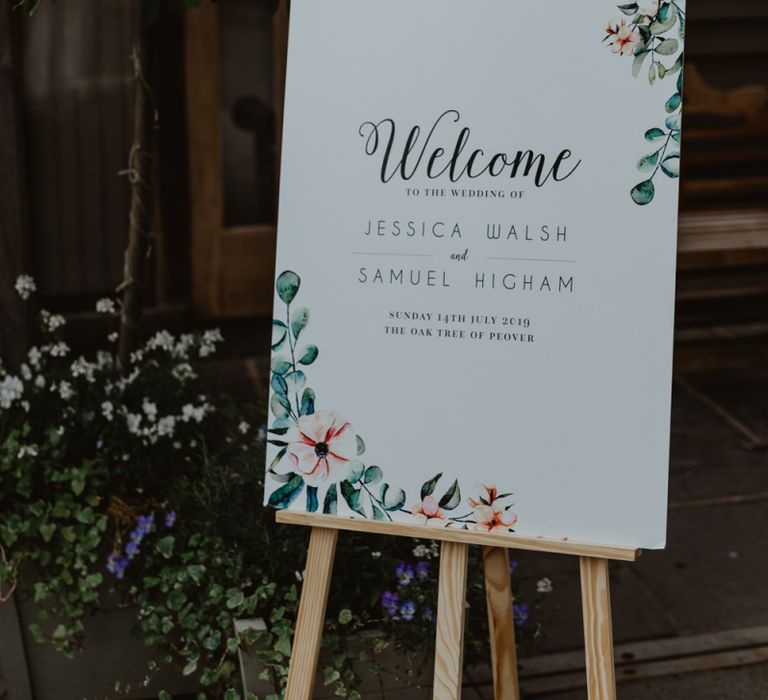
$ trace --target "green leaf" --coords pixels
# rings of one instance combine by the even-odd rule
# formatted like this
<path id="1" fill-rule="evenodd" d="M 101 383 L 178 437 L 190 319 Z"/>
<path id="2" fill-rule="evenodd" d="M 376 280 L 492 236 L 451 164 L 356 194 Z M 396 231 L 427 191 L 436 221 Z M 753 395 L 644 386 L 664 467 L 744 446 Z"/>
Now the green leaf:
<path id="1" fill-rule="evenodd" d="M 185 593 L 178 589 L 174 589 L 168 594 L 166 602 L 168 608 L 174 611 L 179 611 L 187 601 L 187 597 Z"/>
<path id="2" fill-rule="evenodd" d="M 441 472 L 434 477 L 423 484 L 420 492 L 422 500 L 427 496 L 433 493 L 440 478 L 443 476 Z"/>
<path id="3" fill-rule="evenodd" d="M 291 657 L 291 642 L 289 637 L 280 637 L 275 641 L 274 649 L 285 657 Z"/>
<path id="4" fill-rule="evenodd" d="M 362 477 L 365 471 L 365 466 L 361 460 L 355 460 L 349 463 L 346 479 L 350 484 L 356 484 Z"/>
<path id="5" fill-rule="evenodd" d="M 386 483 L 384 483 L 381 488 L 380 493 L 380 500 L 384 507 L 388 511 L 395 511 L 399 510 L 405 505 L 406 499 L 406 494 L 404 490 L 398 487 L 393 487 Z"/>
<path id="6" fill-rule="evenodd" d="M 287 373 L 284 378 L 289 392 L 292 395 L 301 391 L 306 383 L 306 377 L 303 371 L 297 370 L 297 371 Z"/>
<path id="7" fill-rule="evenodd" d="M 653 200 L 655 193 L 655 188 L 652 180 L 647 180 L 640 183 L 632 189 L 631 196 L 634 202 L 639 205 L 646 205 Z"/>
<path id="8" fill-rule="evenodd" d="M 361 436 L 360 435 L 356 435 L 357 450 L 357 454 L 358 456 L 362 455 L 365 451 L 365 444 Z"/>
<path id="9" fill-rule="evenodd" d="M 226 607 L 231 610 L 238 608 L 243 605 L 245 598 L 243 591 L 241 589 L 232 587 L 226 592 Z"/>
<path id="10" fill-rule="evenodd" d="M 285 394 L 274 393 L 270 401 L 270 406 L 273 413 L 277 418 L 287 418 L 291 412 L 291 406 L 289 401 Z"/>
<path id="11" fill-rule="evenodd" d="M 334 482 L 328 489 L 324 498 L 323 513 L 333 515 L 337 514 L 337 503 L 338 499 L 337 492 L 337 486 Z"/>
<path id="12" fill-rule="evenodd" d="M 291 317 L 291 329 L 294 337 L 297 341 L 301 333 L 307 325 L 310 317 L 308 308 L 300 307 L 294 311 Z"/>
<path id="13" fill-rule="evenodd" d="M 283 302 L 287 304 L 291 303 L 297 294 L 300 286 L 300 278 L 294 271 L 283 271 L 276 280 L 276 287 L 278 295 Z"/>
<path id="14" fill-rule="evenodd" d="M 679 177 L 680 171 L 680 159 L 679 155 L 670 155 L 663 159 L 661 163 L 661 169 L 668 177 L 673 178 Z"/>
<path id="15" fill-rule="evenodd" d="M 638 11 L 639 7 L 637 3 L 632 3 L 628 4 L 618 5 L 618 9 L 622 11 L 626 15 L 630 16 L 634 16 Z"/>
<path id="16" fill-rule="evenodd" d="M 635 79 L 639 75 L 647 56 L 650 55 L 647 49 L 642 49 L 641 53 L 636 53 L 632 66 L 632 74 Z"/>
<path id="17" fill-rule="evenodd" d="M 182 670 L 182 675 L 187 676 L 192 675 L 197 670 L 198 664 L 198 659 L 193 659 L 184 666 Z"/>
<path id="18" fill-rule="evenodd" d="M 308 484 L 306 492 L 306 511 L 311 513 L 317 511 L 319 505 L 318 502 L 318 495 L 317 497 L 318 487 L 316 486 L 309 486 Z"/>
<path id="19" fill-rule="evenodd" d="M 665 21 L 656 21 L 652 22 L 649 28 L 652 35 L 656 36 L 663 34 L 673 27 L 678 18 L 676 14 L 670 13 Z"/>
<path id="20" fill-rule="evenodd" d="M 298 496 L 304 485 L 304 481 L 302 476 L 292 472 L 288 481 L 282 486 L 271 493 L 268 500 L 268 504 L 272 507 L 280 509 L 288 508 Z"/>
<path id="21" fill-rule="evenodd" d="M 340 485 L 342 496 L 349 507 L 354 511 L 361 515 L 365 516 L 365 513 L 360 503 L 360 491 L 353 486 L 354 485 L 347 480 L 340 482 Z"/>
<path id="22" fill-rule="evenodd" d="M 671 96 L 665 105 L 665 110 L 669 113 L 675 112 L 680 106 L 682 101 L 682 97 L 680 93 L 676 93 Z"/>
<path id="23" fill-rule="evenodd" d="M 655 83 L 657 75 L 656 65 L 653 61 L 649 67 L 648 78 L 651 85 Z"/>
<path id="24" fill-rule="evenodd" d="M 173 552 L 174 545 L 175 539 L 173 535 L 169 535 L 162 538 L 157 542 L 156 547 L 161 554 L 164 558 L 168 559 L 172 556 Z"/>
<path id="25" fill-rule="evenodd" d="M 645 139 L 651 142 L 665 137 L 665 133 L 662 129 L 658 128 L 653 128 L 646 131 L 645 135 Z"/>
<path id="26" fill-rule="evenodd" d="M 681 115 L 678 113 L 669 116 L 666 120 L 666 124 L 667 128 L 673 131 L 680 131 L 681 127 Z"/>
<path id="27" fill-rule="evenodd" d="M 297 361 L 301 364 L 306 365 L 311 365 L 316 359 L 318 355 L 318 350 L 317 346 L 313 345 L 308 345 L 300 351 L 299 355 L 300 359 Z"/>
<path id="28" fill-rule="evenodd" d="M 383 473 L 381 469 L 377 466 L 371 466 L 366 469 L 362 479 L 365 484 L 374 484 L 379 482 L 383 477 Z"/>
<path id="29" fill-rule="evenodd" d="M 56 530 L 56 525 L 52 523 L 45 523 L 39 526 L 39 531 L 45 543 L 49 543 L 51 540 Z"/>
<path id="30" fill-rule="evenodd" d="M 307 387 L 302 394 L 300 409 L 300 416 L 311 415 L 315 413 L 315 394 L 313 390 Z"/>
<path id="31" fill-rule="evenodd" d="M 670 7 L 671 7 L 670 3 L 663 3 L 659 9 L 658 14 L 658 19 L 662 22 L 666 21 L 669 16 Z"/>
<path id="32" fill-rule="evenodd" d="M 286 358 L 282 356 L 274 356 L 271 361 L 271 371 L 277 374 L 283 375 L 290 371 L 293 367 L 292 363 Z"/>
<path id="33" fill-rule="evenodd" d="M 281 321 L 273 320 L 272 323 L 272 342 L 271 349 L 275 351 L 279 350 L 285 343 L 287 336 L 287 325 Z"/>
<path id="34" fill-rule="evenodd" d="M 71 483 L 71 487 L 73 492 L 76 496 L 80 496 L 83 492 L 85 488 L 86 479 L 83 473 L 79 470 L 73 470 L 73 473 Z"/>
<path id="35" fill-rule="evenodd" d="M 666 38 L 655 48 L 655 52 L 660 55 L 669 56 L 673 55 L 677 52 L 679 48 L 679 44 L 678 40 L 670 38 Z"/>
<path id="36" fill-rule="evenodd" d="M 459 487 L 458 480 L 455 480 L 451 486 L 446 492 L 439 502 L 439 506 L 447 510 L 453 510 L 458 506 L 461 500 L 460 488 Z"/>
<path id="37" fill-rule="evenodd" d="M 274 392 L 279 393 L 285 395 L 288 391 L 288 386 L 285 379 L 282 374 L 277 374 L 273 373 L 272 378 L 270 382 L 272 388 Z"/>
<path id="38" fill-rule="evenodd" d="M 374 520 L 380 521 L 384 521 L 388 519 L 386 515 L 375 503 L 371 503 L 372 512 Z"/>
<path id="39" fill-rule="evenodd" d="M 678 131 L 672 133 L 672 139 L 675 141 L 679 143 L 681 142 L 681 133 L 682 132 Z"/>
<path id="40" fill-rule="evenodd" d="M 339 613 L 338 620 L 340 624 L 345 625 L 352 621 L 353 617 L 351 610 L 347 608 L 343 608 Z"/>
<path id="41" fill-rule="evenodd" d="M 658 162 L 660 151 L 655 152 L 645 156 L 638 161 L 637 167 L 640 171 L 644 171 L 651 170 L 655 167 Z"/>

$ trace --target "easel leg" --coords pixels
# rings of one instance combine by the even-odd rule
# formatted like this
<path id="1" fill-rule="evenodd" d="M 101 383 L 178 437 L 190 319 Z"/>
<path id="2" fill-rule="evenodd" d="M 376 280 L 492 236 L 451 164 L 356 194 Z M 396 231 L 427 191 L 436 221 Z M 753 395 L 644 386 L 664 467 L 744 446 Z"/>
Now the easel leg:
<path id="1" fill-rule="evenodd" d="M 461 696 L 463 661 L 463 643 L 467 580 L 468 545 L 454 542 L 443 542 L 441 546 L 437 616 L 436 647 L 433 694 L 434 700 L 460 700 Z"/>
<path id="2" fill-rule="evenodd" d="M 485 546 L 483 550 L 487 607 L 489 626 L 494 684 L 494 697 L 500 700 L 519 700 L 519 693 L 513 612 L 513 602 L 510 579 L 508 550 L 504 548 Z"/>
<path id="3" fill-rule="evenodd" d="M 309 546 L 299 609 L 292 649 L 285 700 L 311 700 L 313 694 L 318 658 L 336 546 L 338 531 L 330 528 L 312 528 Z"/>
<path id="4" fill-rule="evenodd" d="M 613 648 L 608 562 L 604 559 L 585 557 L 580 557 L 583 614 L 585 637 L 586 669 L 589 700 L 616 700 L 615 670 Z"/>

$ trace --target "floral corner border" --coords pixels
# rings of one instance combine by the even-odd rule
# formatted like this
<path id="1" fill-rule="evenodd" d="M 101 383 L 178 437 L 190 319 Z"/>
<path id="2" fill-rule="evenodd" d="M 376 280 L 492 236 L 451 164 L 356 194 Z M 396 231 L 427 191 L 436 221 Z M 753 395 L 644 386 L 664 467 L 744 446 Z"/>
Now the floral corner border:
<path id="1" fill-rule="evenodd" d="M 677 179 L 680 172 L 680 153 L 683 74 L 683 50 L 682 43 L 685 37 L 686 18 L 683 0 L 648 0 L 641 4 L 635 2 L 616 6 L 628 19 L 616 20 L 608 23 L 603 40 L 618 56 L 633 56 L 632 75 L 637 78 L 650 58 L 647 76 L 651 85 L 677 73 L 676 90 L 665 103 L 666 115 L 663 128 L 654 126 L 645 132 L 645 140 L 659 147 L 638 160 L 637 168 L 646 178 L 632 188 L 630 196 L 637 205 L 645 206 L 653 200 L 656 193 L 654 178 L 660 171 L 669 178 Z M 669 65 L 664 61 L 673 59 L 673 63 Z"/>
<path id="2" fill-rule="evenodd" d="M 462 528 L 488 532 L 513 532 L 518 519 L 512 511 L 511 493 L 499 493 L 495 486 L 483 485 L 477 498 L 467 498 L 465 509 L 460 509 L 462 497 L 458 478 L 445 487 L 442 472 L 422 483 L 418 499 L 409 499 L 405 490 L 387 482 L 382 467 L 365 463 L 366 446 L 364 440 L 341 414 L 334 410 L 316 408 L 316 394 L 307 384 L 306 370 L 319 358 L 317 345 L 302 343 L 310 318 L 309 309 L 301 306 L 292 307 L 301 287 L 301 279 L 294 271 L 286 270 L 277 277 L 276 294 L 285 306 L 285 319 L 273 319 L 270 411 L 272 415 L 268 441 L 278 451 L 267 467 L 267 475 L 274 487 L 266 502 L 274 508 L 287 509 L 303 495 L 307 512 L 337 513 L 340 497 L 355 517 L 385 521 L 408 518 L 429 526 Z"/>

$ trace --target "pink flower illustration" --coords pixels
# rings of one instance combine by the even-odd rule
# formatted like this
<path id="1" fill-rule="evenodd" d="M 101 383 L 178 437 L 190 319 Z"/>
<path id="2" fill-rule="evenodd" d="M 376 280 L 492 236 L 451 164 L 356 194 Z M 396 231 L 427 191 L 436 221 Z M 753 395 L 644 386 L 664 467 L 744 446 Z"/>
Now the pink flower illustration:
<path id="1" fill-rule="evenodd" d="M 438 521 L 442 520 L 446 517 L 443 511 L 439 506 L 438 502 L 432 495 L 426 495 L 420 503 L 413 507 L 412 512 L 413 516 L 424 522 L 424 524 L 440 524 Z"/>
<path id="2" fill-rule="evenodd" d="M 612 43 L 614 53 L 621 55 L 632 55 L 637 47 L 641 42 L 642 38 L 640 33 L 637 29 L 633 29 L 626 25 L 626 21 L 622 20 L 618 28 L 614 39 Z"/>
<path id="3" fill-rule="evenodd" d="M 350 424 L 333 410 L 319 410 L 313 414 L 301 417 L 298 422 L 298 427 L 293 429 L 289 435 L 287 454 L 293 465 L 302 475 L 306 484 L 316 486 L 327 480 L 333 475 L 334 479 L 343 477 L 341 470 L 347 466 L 348 462 L 357 456 L 357 438 Z"/>
<path id="4" fill-rule="evenodd" d="M 480 505 L 474 508 L 475 528 L 473 529 L 487 532 L 506 531 L 513 527 L 518 521 L 517 515 L 507 510 L 494 508 L 493 506 Z"/>

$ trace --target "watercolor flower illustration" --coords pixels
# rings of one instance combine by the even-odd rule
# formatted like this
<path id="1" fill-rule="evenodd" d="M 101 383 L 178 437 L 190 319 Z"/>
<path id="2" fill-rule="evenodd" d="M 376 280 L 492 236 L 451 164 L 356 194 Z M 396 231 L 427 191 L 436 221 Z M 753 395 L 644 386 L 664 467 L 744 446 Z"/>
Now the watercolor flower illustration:
<path id="1" fill-rule="evenodd" d="M 365 463 L 366 443 L 347 419 L 335 410 L 316 408 L 317 396 L 308 385 L 307 370 L 319 357 L 317 345 L 304 344 L 305 331 L 311 318 L 308 308 L 293 305 L 302 283 L 299 275 L 289 269 L 278 276 L 276 284 L 277 297 L 285 304 L 285 319 L 273 319 L 273 330 L 269 408 L 272 418 L 268 430 L 268 443 L 277 450 L 267 468 L 270 485 L 267 501 L 274 508 L 287 509 L 303 495 L 306 511 L 336 514 L 341 500 L 356 517 L 392 521 L 395 514 L 432 526 L 443 527 L 473 528 L 490 532 L 511 531 L 518 518 L 498 503 L 511 494 L 498 495 L 494 487 L 486 487 L 477 501 L 469 499 L 470 509 L 462 515 L 458 513 L 462 498 L 458 480 L 452 480 L 444 491 L 443 474 L 439 473 L 422 484 L 418 502 L 408 510 L 406 490 L 387 482 L 382 467 Z M 403 576 L 426 576 L 427 567 L 422 570 L 403 570 Z M 385 607 L 397 610 L 398 601 L 394 599 L 383 602 Z M 400 614 L 412 614 L 409 610 Z"/>
<path id="2" fill-rule="evenodd" d="M 322 410 L 310 415 L 302 416 L 290 431 L 287 455 L 294 466 L 303 476 L 305 483 L 314 486 L 327 481 L 332 474 L 346 474 L 347 464 L 357 456 L 357 438 L 350 424 L 335 412 L 330 410 Z"/>
<path id="3" fill-rule="evenodd" d="M 631 189 L 630 196 L 635 203 L 642 206 L 649 204 L 654 199 L 656 192 L 655 177 L 659 173 L 675 180 L 680 175 L 680 158 L 679 145 L 681 137 L 682 81 L 683 53 L 681 44 L 685 36 L 686 17 L 683 0 L 651 0 L 641 4 L 635 2 L 618 5 L 618 9 L 628 18 L 608 23 L 603 40 L 616 55 L 623 56 L 632 56 L 632 75 L 637 78 L 647 65 L 647 76 L 651 85 L 677 74 L 676 90 L 664 104 L 666 114 L 663 124 L 646 130 L 645 139 L 655 149 L 638 160 L 637 168 L 643 175 L 644 179 Z"/>

